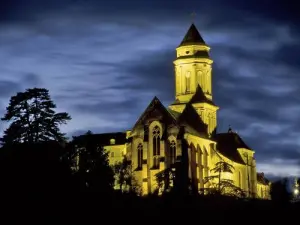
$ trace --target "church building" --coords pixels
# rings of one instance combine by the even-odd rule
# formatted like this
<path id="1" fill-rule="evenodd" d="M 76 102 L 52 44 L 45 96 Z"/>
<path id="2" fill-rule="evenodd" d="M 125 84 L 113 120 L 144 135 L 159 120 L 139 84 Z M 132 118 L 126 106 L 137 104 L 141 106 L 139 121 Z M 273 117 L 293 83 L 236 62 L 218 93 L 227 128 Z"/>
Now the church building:
<path id="1" fill-rule="evenodd" d="M 129 131 L 116 133 L 95 134 L 103 144 L 105 149 L 109 152 L 109 161 L 111 165 L 122 161 L 124 156 L 131 161 L 134 177 L 137 183 L 141 188 L 143 196 L 154 192 L 158 189 L 157 174 L 168 169 L 176 169 L 175 164 L 182 161 L 186 153 L 187 166 L 187 175 L 191 183 L 200 192 L 206 188 L 212 187 L 213 183 L 222 180 L 230 181 L 237 188 L 244 191 L 248 197 L 270 199 L 270 182 L 264 177 L 263 173 L 257 173 L 256 168 L 255 151 L 245 143 L 239 135 L 230 128 L 226 133 L 217 133 L 217 112 L 220 108 L 213 102 L 212 75 L 212 69 L 213 61 L 210 56 L 210 48 L 203 39 L 194 24 L 192 24 L 180 44 L 176 49 L 176 57 L 174 61 L 175 101 L 169 106 L 164 106 L 158 98 L 154 97 L 148 106 Z M 221 165 L 220 161 L 231 166 L 231 171 L 222 170 L 220 174 L 213 169 Z M 220 180 L 209 180 L 211 176 L 216 176 Z"/>

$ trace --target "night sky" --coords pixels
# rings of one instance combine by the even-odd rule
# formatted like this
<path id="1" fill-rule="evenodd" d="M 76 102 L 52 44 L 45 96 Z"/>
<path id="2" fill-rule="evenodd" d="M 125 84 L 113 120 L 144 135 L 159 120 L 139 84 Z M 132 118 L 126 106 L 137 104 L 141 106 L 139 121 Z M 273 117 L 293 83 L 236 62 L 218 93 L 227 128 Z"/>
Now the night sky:
<path id="1" fill-rule="evenodd" d="M 229 125 L 240 134 L 249 146 L 255 150 L 258 170 L 275 176 L 299 175 L 300 155 L 300 32 L 300 18 L 299 9 L 294 1 L 258 0 L 245 1 L 221 0 L 198 1 L 182 0 L 129 0 L 125 1 L 77 0 L 1 0 L 0 5 L 0 113 L 3 115 L 11 95 L 32 87 L 43 87 L 48 89 L 59 110 L 69 112 L 73 120 L 62 128 L 70 137 L 90 130 L 95 133 L 104 132 L 124 131 L 130 129 L 155 95 L 167 106 L 174 100 L 174 86 L 173 61 L 175 57 L 175 49 L 181 41 L 192 21 L 190 14 L 195 11 L 196 15 L 194 22 L 207 44 L 211 46 L 211 56 L 214 61 L 213 68 L 213 95 L 215 103 L 220 106 L 218 117 L 218 132 L 227 131 Z M 1 132 L 8 126 L 1 121 L 0 127 Z"/>

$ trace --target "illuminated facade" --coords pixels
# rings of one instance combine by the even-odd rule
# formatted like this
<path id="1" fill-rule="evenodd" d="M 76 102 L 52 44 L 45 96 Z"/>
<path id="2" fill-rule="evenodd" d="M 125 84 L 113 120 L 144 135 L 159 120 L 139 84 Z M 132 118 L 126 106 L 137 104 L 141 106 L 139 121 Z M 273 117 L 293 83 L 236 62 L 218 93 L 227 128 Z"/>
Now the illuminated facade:
<path id="1" fill-rule="evenodd" d="M 188 166 L 187 175 L 194 186 L 201 190 L 210 186 L 210 182 L 205 183 L 205 178 L 214 175 L 211 171 L 219 161 L 227 162 L 234 167 L 233 173 L 222 174 L 222 179 L 231 179 L 234 185 L 240 188 L 249 196 L 269 199 L 270 183 L 257 174 L 253 148 L 249 148 L 237 133 L 229 129 L 227 133 L 217 133 L 217 112 L 219 108 L 213 101 L 212 78 L 212 67 L 213 61 L 209 55 L 210 48 L 202 38 L 194 24 L 192 24 L 181 43 L 176 49 L 177 56 L 174 62 L 175 72 L 175 101 L 170 106 L 166 107 L 155 97 L 130 131 L 124 132 L 121 143 L 114 134 L 110 134 L 110 142 L 105 147 L 110 153 L 110 165 L 120 161 L 126 156 L 132 162 L 135 178 L 142 189 L 143 194 L 153 193 L 157 188 L 156 174 L 181 162 L 183 153 L 187 153 Z"/>

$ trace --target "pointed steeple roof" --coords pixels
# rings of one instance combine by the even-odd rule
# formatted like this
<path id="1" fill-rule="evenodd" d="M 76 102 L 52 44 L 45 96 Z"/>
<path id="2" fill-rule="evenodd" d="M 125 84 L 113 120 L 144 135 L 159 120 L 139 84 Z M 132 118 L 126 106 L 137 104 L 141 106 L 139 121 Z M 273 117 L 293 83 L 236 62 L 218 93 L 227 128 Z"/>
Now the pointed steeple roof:
<path id="1" fill-rule="evenodd" d="M 181 125 L 186 125 L 194 130 L 199 134 L 202 136 L 206 136 L 207 134 L 207 126 L 202 120 L 199 116 L 194 107 L 189 103 L 187 103 L 186 106 L 181 114 L 177 120 Z"/>
<path id="2" fill-rule="evenodd" d="M 205 41 L 204 41 L 199 32 L 194 24 L 195 23 L 192 23 L 189 29 L 183 39 L 180 45 L 181 46 L 186 45 L 197 44 L 201 44 L 206 45 Z"/>
<path id="3" fill-rule="evenodd" d="M 206 97 L 202 89 L 199 84 L 198 84 L 195 94 L 194 94 L 189 103 L 193 104 L 196 103 L 205 103 L 203 102 L 216 106 L 214 102 Z"/>

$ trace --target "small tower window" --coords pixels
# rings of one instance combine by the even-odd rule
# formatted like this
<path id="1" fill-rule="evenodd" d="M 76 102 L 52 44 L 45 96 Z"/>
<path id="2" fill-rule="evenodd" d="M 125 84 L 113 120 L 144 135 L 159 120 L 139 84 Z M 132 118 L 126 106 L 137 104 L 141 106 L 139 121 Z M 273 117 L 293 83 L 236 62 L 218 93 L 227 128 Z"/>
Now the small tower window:
<path id="1" fill-rule="evenodd" d="M 201 86 L 199 87 L 203 87 L 201 85 L 201 81 L 203 72 L 200 70 L 198 71 L 197 72 L 197 83 Z"/>
<path id="2" fill-rule="evenodd" d="M 190 87 L 191 83 L 190 85 L 191 72 L 189 71 L 187 71 L 186 76 L 186 92 L 189 93 L 190 91 Z"/>
<path id="3" fill-rule="evenodd" d="M 110 144 L 113 145 L 114 145 L 116 141 L 114 140 L 116 139 L 110 139 Z"/>
<path id="4" fill-rule="evenodd" d="M 191 51 L 186 51 L 186 54 L 189 54 L 190 52 Z"/>

